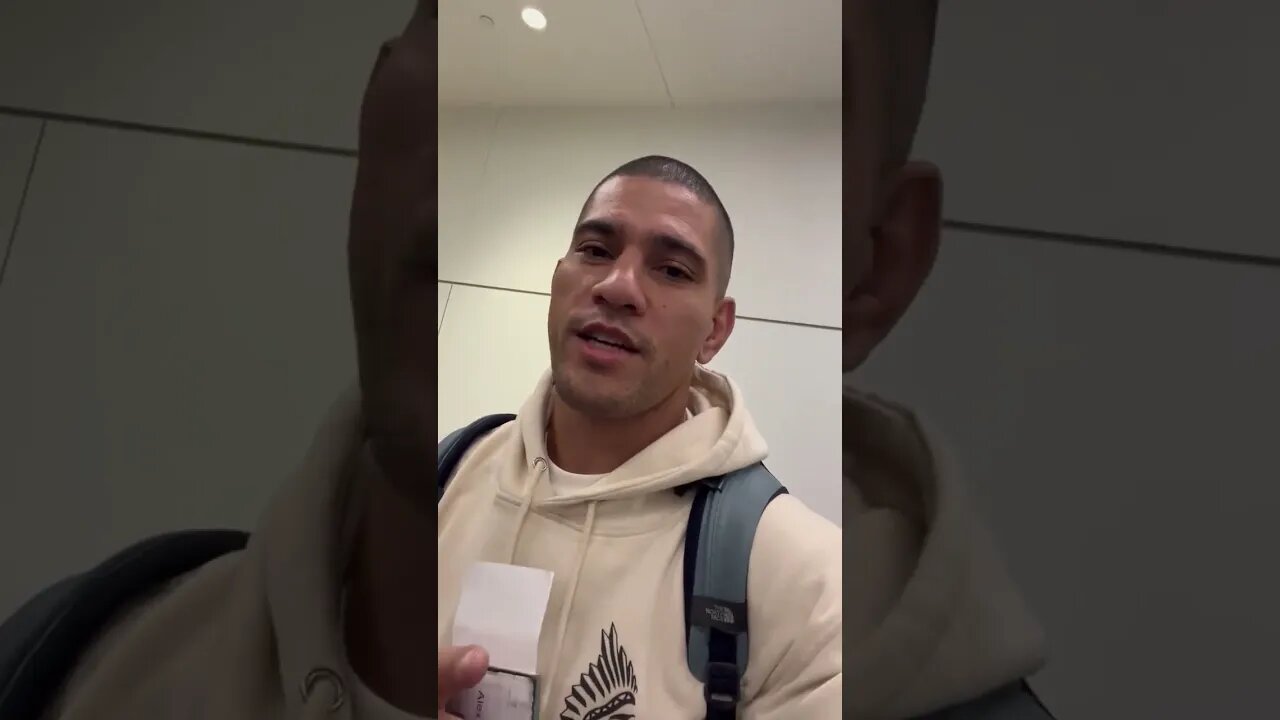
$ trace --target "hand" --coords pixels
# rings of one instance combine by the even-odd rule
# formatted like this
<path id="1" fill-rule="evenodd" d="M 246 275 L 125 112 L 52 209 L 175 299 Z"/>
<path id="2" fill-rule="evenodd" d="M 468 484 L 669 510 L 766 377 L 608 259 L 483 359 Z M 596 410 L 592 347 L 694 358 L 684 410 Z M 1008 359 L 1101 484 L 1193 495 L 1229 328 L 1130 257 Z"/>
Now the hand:
<path id="1" fill-rule="evenodd" d="M 446 712 L 445 707 L 446 703 L 463 690 L 473 687 L 480 682 L 488 669 L 489 659 L 487 652 L 476 646 L 450 646 L 438 649 L 438 719 L 443 720 L 457 720 L 456 716 Z"/>

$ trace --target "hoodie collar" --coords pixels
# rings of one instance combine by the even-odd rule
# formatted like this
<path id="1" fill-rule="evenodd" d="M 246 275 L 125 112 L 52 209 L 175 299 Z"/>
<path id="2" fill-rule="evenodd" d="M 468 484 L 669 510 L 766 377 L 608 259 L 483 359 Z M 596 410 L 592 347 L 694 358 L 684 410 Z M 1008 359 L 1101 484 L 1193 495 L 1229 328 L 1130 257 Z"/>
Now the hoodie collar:
<path id="1" fill-rule="evenodd" d="M 544 490 L 535 494 L 535 507 L 570 506 L 592 501 L 634 498 L 729 472 L 762 460 L 767 455 L 767 446 L 747 411 L 740 390 L 727 376 L 697 365 L 694 372 L 688 408 L 693 417 L 670 431 L 591 486 L 562 496 L 552 496 Z M 539 463 L 548 461 L 546 442 L 546 424 L 551 402 L 552 374 L 548 369 L 518 414 L 519 443 L 512 443 L 510 451 L 527 473 L 537 473 Z M 499 487 L 508 498 L 519 498 L 529 490 L 520 485 L 524 478 L 500 477 Z"/>

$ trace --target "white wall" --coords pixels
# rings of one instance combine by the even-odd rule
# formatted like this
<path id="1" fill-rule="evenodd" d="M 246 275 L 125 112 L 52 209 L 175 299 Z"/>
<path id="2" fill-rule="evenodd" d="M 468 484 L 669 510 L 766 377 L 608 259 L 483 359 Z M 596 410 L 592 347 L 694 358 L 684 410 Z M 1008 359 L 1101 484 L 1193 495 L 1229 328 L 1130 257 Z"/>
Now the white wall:
<path id="1" fill-rule="evenodd" d="M 839 381 L 840 133 L 838 105 L 723 108 L 718 110 L 609 110 L 447 109 L 440 113 L 440 269 L 442 308 L 440 321 L 438 431 L 441 436 L 485 413 L 517 411 L 549 363 L 546 322 L 552 268 L 566 250 L 580 208 L 597 180 L 622 163 L 647 154 L 667 154 L 688 162 L 709 178 L 734 220 L 736 251 L 730 294 L 737 298 L 740 320 L 727 346 L 710 366 L 729 374 L 741 385 L 751 411 L 772 449 L 767 465 L 798 497 L 839 523 Z"/>
<path id="2" fill-rule="evenodd" d="M 627 161 L 648 154 L 667 154 L 694 165 L 713 184 L 734 221 L 736 253 L 730 293 L 737 298 L 741 316 L 839 328 L 841 197 L 841 117 L 839 105 L 739 106 L 712 110 L 633 109 L 440 110 L 440 230 L 439 275 L 441 280 L 541 292 L 548 291 L 551 266 L 567 249 L 571 230 L 588 192 L 608 172 Z"/>
<path id="3" fill-rule="evenodd" d="M 919 142 L 920 151 L 949 168 L 949 215 L 965 220 L 1046 229 L 1161 245 L 1280 258 L 1280 239 L 1273 230 L 1274 167 L 1280 155 L 1280 96 L 1274 89 L 1280 50 L 1272 32 L 1280 22 L 1280 5 L 1240 0 L 1205 3 L 1194 0 L 1036 3 L 1013 0 L 976 0 L 941 4 L 942 20 L 934 57 L 934 85 Z"/>
<path id="4" fill-rule="evenodd" d="M 156 532 L 190 527 L 251 527 L 263 503 L 301 458 L 320 415 L 355 374 L 344 248 L 360 94 L 381 41 L 399 31 L 412 8 L 412 0 L 372 4 L 354 13 L 346 2 L 227 3 L 205 0 L 169 5 L 128 0 L 113 4 L 16 0 L 0 4 L 0 257 L 7 257 L 0 293 L 0 616 L 52 581 L 96 563 L 126 544 Z"/>
<path id="5" fill-rule="evenodd" d="M 131 0 L 103 3 L 92 0 L 7 0 L 0 4 L 0 106 L 320 146 L 354 148 L 360 96 L 381 42 L 399 32 L 414 8 L 414 0 L 382 0 L 357 6 L 346 0 L 279 0 L 270 3 L 197 0 L 171 3 Z"/>
<path id="6" fill-rule="evenodd" d="M 0 563 L 0 616 L 37 588 L 97 561 L 135 539 L 165 530 L 209 526 L 251 527 L 262 505 L 302 457 L 319 417 L 355 373 L 345 266 L 346 217 L 355 165 L 350 158 L 59 122 L 47 122 L 0 290 Z M 0 123 L 0 158 L 0 190 L 23 188 L 40 122 L 8 119 Z M 19 194 L 0 198 L 0 215 L 13 205 Z"/>

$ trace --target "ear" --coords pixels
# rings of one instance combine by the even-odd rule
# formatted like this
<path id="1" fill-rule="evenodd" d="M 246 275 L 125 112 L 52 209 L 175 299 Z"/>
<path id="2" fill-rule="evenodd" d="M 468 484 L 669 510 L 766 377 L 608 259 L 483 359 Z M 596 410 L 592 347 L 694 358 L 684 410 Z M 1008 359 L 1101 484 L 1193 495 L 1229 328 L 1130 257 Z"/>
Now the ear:
<path id="1" fill-rule="evenodd" d="M 942 203 L 942 182 L 939 170 L 933 164 L 912 161 L 906 164 L 892 179 L 883 209 L 871 230 L 871 259 L 861 282 L 845 300 L 843 319 L 843 371 L 847 372 L 861 365 L 907 311 L 933 268 L 940 242 Z"/>
<path id="2" fill-rule="evenodd" d="M 727 341 L 733 331 L 736 319 L 736 301 L 730 297 L 726 297 L 721 300 L 713 317 L 712 329 L 699 351 L 697 358 L 698 363 L 705 365 L 710 363 Z"/>

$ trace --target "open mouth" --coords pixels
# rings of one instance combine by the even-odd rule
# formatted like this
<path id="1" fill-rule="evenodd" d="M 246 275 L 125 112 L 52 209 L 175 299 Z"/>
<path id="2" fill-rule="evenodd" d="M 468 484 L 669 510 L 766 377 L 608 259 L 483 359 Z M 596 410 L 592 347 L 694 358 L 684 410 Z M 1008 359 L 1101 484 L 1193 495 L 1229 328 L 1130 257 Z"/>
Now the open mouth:
<path id="1" fill-rule="evenodd" d="M 627 332 L 620 328 L 603 322 L 593 321 L 583 325 L 575 331 L 576 336 L 584 342 L 588 348 L 593 348 L 605 352 L 615 352 L 619 351 L 631 354 L 638 354 L 640 349 Z"/>
<path id="2" fill-rule="evenodd" d="M 624 341 L 596 333 L 583 331 L 576 334 L 579 338 L 588 343 L 604 347 L 616 349 L 635 354 L 637 350 Z"/>

